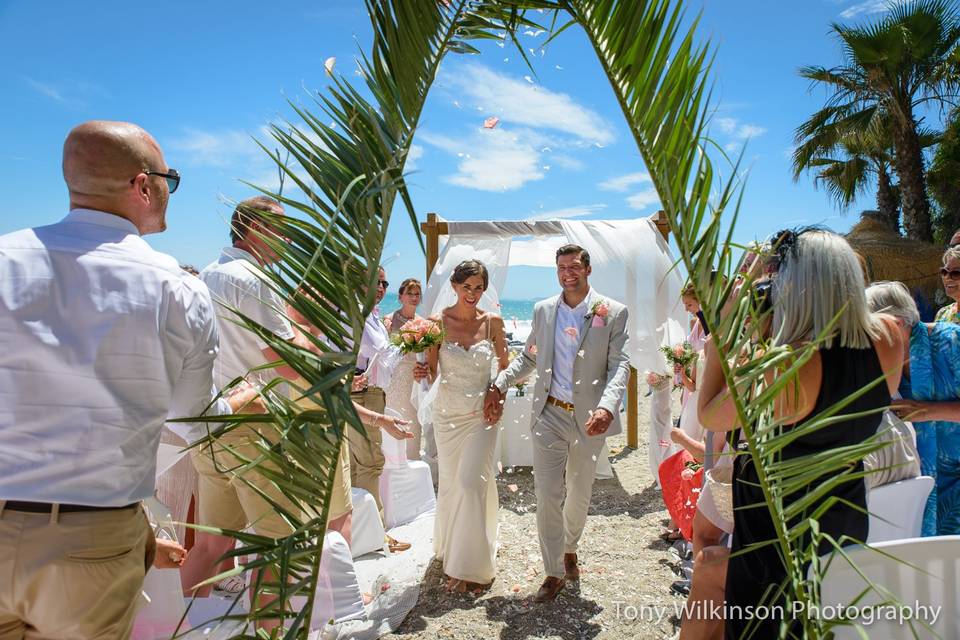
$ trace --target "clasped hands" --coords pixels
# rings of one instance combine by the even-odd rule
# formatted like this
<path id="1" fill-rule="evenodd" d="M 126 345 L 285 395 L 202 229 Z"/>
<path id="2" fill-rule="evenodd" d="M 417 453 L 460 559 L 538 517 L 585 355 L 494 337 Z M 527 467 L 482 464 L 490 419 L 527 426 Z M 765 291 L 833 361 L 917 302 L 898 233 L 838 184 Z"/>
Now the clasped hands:
<path id="1" fill-rule="evenodd" d="M 504 395 L 496 385 L 490 385 L 485 395 L 483 411 L 484 419 L 490 424 L 494 424 L 500 421 L 503 413 Z M 592 436 L 605 434 L 613 420 L 613 414 L 605 408 L 598 408 L 591 412 L 590 416 L 585 425 L 587 435 Z"/>
<path id="2" fill-rule="evenodd" d="M 419 363 L 419 362 L 414 365 L 413 372 L 414 381 L 419 382 L 425 379 L 429 379 L 430 371 L 429 365 L 426 363 Z"/>

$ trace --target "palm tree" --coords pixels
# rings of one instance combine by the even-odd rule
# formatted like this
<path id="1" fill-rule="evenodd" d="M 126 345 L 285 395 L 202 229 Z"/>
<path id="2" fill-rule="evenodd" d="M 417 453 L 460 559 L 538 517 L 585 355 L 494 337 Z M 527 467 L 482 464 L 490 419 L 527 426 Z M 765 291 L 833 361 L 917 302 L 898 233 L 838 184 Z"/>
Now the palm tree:
<path id="1" fill-rule="evenodd" d="M 879 118 L 889 117 L 894 151 L 893 166 L 899 179 L 903 211 L 903 224 L 908 237 L 924 241 L 933 240 L 929 200 L 926 191 L 922 146 L 918 130 L 917 107 L 932 102 L 941 104 L 956 96 L 960 81 L 960 26 L 953 5 L 945 0 L 918 0 L 912 3 L 902 0 L 891 7 L 888 15 L 875 24 L 853 27 L 834 23 L 832 29 L 843 45 L 845 61 L 842 66 L 831 68 L 812 66 L 800 70 L 802 76 L 833 91 L 826 108 L 816 113 L 800 129 L 815 130 L 825 125 L 834 125 L 842 131 L 865 131 Z"/>
<path id="2" fill-rule="evenodd" d="M 895 156 L 892 143 L 889 118 L 878 119 L 865 132 L 852 131 L 846 132 L 829 125 L 810 133 L 802 127 L 797 130 L 798 145 L 793 155 L 794 181 L 804 171 L 813 172 L 815 186 L 824 187 L 832 198 L 844 210 L 848 209 L 858 197 L 868 192 L 875 180 L 877 209 L 881 218 L 893 230 L 900 233 L 900 187 L 892 182 L 891 173 Z M 919 135 L 922 148 L 927 148 L 939 142 L 939 135 L 931 131 L 923 130 Z"/>

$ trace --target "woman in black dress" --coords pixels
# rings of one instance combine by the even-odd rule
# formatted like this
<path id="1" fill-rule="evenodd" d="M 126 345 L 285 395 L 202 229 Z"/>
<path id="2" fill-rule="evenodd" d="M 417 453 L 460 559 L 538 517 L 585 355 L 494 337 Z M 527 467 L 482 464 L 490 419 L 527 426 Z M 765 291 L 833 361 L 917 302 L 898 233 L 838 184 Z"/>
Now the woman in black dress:
<path id="1" fill-rule="evenodd" d="M 888 406 L 899 383 L 903 343 L 892 319 L 870 313 L 866 303 L 861 267 L 853 250 L 841 236 L 820 230 L 778 233 L 772 279 L 773 311 L 772 333 L 775 344 L 800 346 L 814 339 L 837 317 L 831 335 L 800 370 L 795 381 L 774 404 L 775 417 L 791 428 L 886 375 L 886 384 L 876 385 L 840 411 L 839 416 L 873 412 L 866 416 L 852 417 L 805 435 L 787 445 L 779 459 L 788 460 L 862 442 L 874 435 L 881 420 L 881 408 Z M 734 535 L 726 582 L 727 621 L 725 627 L 726 638 L 751 637 L 765 639 L 778 637 L 780 618 L 762 620 L 739 614 L 760 604 L 782 605 L 788 619 L 791 609 L 782 595 L 773 594 L 785 585 L 787 572 L 776 543 L 735 556 L 750 545 L 778 538 L 758 480 L 757 471 L 743 441 L 734 465 Z M 866 510 L 865 486 L 862 478 L 839 483 L 832 495 L 840 500 L 819 517 L 820 530 L 845 544 L 865 542 L 869 528 Z M 706 346 L 705 372 L 699 403 L 701 424 L 711 431 L 731 431 L 737 428 L 735 414 L 721 374 L 717 349 L 710 339 Z M 804 496 L 800 491 L 784 498 L 785 506 Z M 833 546 L 822 542 L 817 554 L 827 554 Z M 829 479 L 823 476 L 810 480 L 811 488 Z M 820 503 L 809 505 L 807 515 L 819 508 Z M 862 471 L 862 462 L 853 471 Z"/>

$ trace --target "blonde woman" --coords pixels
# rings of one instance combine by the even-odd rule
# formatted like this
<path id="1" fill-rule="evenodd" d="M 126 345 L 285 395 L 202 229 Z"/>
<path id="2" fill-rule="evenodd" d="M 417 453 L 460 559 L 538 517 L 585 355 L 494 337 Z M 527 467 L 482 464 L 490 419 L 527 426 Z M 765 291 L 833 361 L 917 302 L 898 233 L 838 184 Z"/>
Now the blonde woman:
<path id="1" fill-rule="evenodd" d="M 825 339 L 774 403 L 774 416 L 788 429 L 870 386 L 838 412 L 840 422 L 801 436 L 786 444 L 781 454 L 783 460 L 800 460 L 827 450 L 858 444 L 873 436 L 900 382 L 903 350 L 902 336 L 891 318 L 870 313 L 864 293 L 862 268 L 853 250 L 841 236 L 822 230 L 781 231 L 773 242 L 774 255 L 770 262 L 773 314 L 772 343 L 802 347 L 826 332 Z M 734 460 L 733 481 L 734 522 L 733 543 L 726 578 L 726 603 L 735 607 L 783 604 L 783 597 L 770 599 L 788 575 L 777 545 L 750 546 L 778 538 L 751 455 L 740 455 Z M 868 532 L 865 486 L 858 474 L 863 464 L 858 462 L 850 480 L 837 477 L 831 497 L 839 500 L 818 517 L 821 532 L 847 544 L 866 541 Z M 720 357 L 711 335 L 706 344 L 706 360 L 699 404 L 701 424 L 711 431 L 726 432 L 736 429 L 735 410 L 720 370 Z M 745 637 L 749 624 L 756 638 L 778 637 L 780 619 L 727 619 L 726 637 Z M 802 516 L 809 517 L 824 504 L 821 500 L 809 505 Z M 787 507 L 804 494 L 803 490 L 783 497 Z M 811 488 L 835 477 L 823 476 L 810 479 Z M 827 554 L 833 547 L 822 541 L 817 553 Z M 886 384 L 869 386 L 883 377 Z"/>

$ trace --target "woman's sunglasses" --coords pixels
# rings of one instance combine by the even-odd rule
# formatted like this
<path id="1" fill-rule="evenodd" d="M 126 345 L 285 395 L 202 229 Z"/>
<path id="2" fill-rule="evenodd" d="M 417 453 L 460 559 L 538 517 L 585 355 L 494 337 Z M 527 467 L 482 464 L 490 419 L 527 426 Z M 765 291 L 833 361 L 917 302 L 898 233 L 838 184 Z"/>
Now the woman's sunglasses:
<path id="1" fill-rule="evenodd" d="M 941 278 L 953 280 L 960 280 L 960 269 L 951 269 L 941 268 L 939 271 Z"/>

